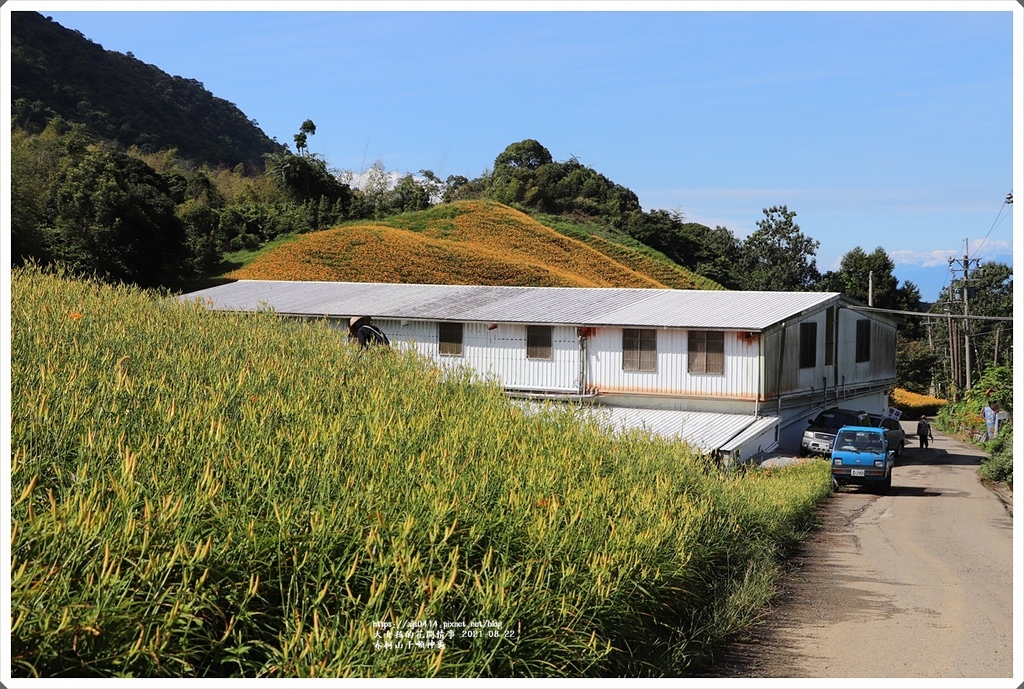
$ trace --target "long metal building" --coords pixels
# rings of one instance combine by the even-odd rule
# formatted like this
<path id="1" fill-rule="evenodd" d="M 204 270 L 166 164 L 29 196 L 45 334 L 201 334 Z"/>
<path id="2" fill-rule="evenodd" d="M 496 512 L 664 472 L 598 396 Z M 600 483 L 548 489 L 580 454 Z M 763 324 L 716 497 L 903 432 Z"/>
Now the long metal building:
<path id="1" fill-rule="evenodd" d="M 396 346 L 414 348 L 445 366 L 467 366 L 500 382 L 511 396 L 593 402 L 595 411 L 622 428 L 643 427 L 661 435 L 678 437 L 697 449 L 733 461 L 776 449 L 796 450 L 806 421 L 824 407 L 835 405 L 882 412 L 895 379 L 896 323 L 878 312 L 858 311 L 860 304 L 837 293 L 710 291 L 624 288 L 579 288 L 267 281 L 242 280 L 181 296 L 220 310 L 271 310 L 282 316 L 325 320 L 346 334 L 349 317 L 370 315 Z"/>

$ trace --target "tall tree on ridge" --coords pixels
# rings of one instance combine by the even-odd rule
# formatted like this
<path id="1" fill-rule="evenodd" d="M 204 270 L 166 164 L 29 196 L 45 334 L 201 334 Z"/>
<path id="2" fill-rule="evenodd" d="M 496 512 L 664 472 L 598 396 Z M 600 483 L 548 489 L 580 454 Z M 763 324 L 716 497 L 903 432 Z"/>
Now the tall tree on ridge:
<path id="1" fill-rule="evenodd" d="M 740 246 L 740 257 L 744 270 L 741 275 L 743 289 L 771 291 L 807 291 L 815 288 L 820 278 L 815 258 L 819 242 L 803 234 L 794 220 L 797 214 L 783 205 L 763 209 L 766 218 L 757 222 L 758 229 L 746 238 Z"/>

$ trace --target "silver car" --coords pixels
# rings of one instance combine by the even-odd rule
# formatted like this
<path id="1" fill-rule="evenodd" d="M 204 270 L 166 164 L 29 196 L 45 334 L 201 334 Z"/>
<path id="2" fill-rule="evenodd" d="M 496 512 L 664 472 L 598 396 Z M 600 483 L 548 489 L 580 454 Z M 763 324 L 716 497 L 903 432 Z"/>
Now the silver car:
<path id="1" fill-rule="evenodd" d="M 868 414 L 861 410 L 854 410 L 832 407 L 821 412 L 813 419 L 808 422 L 808 428 L 804 430 L 801 442 L 800 455 L 817 454 L 823 455 L 827 458 L 831 453 L 834 440 L 838 430 L 844 426 L 870 426 Z"/>
<path id="2" fill-rule="evenodd" d="M 880 427 L 884 429 L 888 447 L 889 449 L 894 450 L 897 457 L 902 456 L 905 446 L 905 433 L 897 419 L 891 417 L 878 414 L 869 414 L 869 425 L 873 427 Z"/>

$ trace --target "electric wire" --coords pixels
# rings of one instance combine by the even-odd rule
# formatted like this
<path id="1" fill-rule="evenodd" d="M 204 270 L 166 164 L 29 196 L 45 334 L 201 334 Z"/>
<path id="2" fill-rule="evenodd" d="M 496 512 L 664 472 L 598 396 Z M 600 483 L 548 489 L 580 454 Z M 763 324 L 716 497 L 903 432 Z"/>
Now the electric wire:
<path id="1" fill-rule="evenodd" d="M 1003 212 L 1012 202 L 1012 189 L 1004 199 L 1004 200 L 997 213 L 996 218 L 993 223 L 988 232 L 982 240 L 978 247 L 973 252 L 970 257 L 972 259 L 977 256 L 981 249 L 985 244 L 997 225 L 1007 217 L 1009 217 L 1009 214 L 1003 216 Z"/>

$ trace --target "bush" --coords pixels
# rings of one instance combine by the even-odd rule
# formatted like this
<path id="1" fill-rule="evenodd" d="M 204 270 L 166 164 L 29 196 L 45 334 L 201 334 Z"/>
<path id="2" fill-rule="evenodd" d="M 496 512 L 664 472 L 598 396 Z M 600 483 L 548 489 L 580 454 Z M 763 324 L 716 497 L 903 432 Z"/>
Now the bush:
<path id="1" fill-rule="evenodd" d="M 986 449 L 991 455 L 984 460 L 980 469 L 981 475 L 988 480 L 1007 483 L 1012 491 L 1013 469 L 1013 437 L 1011 425 L 1005 425 L 1000 429 L 996 438 L 986 443 Z"/>
<path id="2" fill-rule="evenodd" d="M 896 387 L 890 397 L 890 405 L 902 412 L 902 418 L 909 419 L 915 419 L 925 416 L 934 416 L 947 405 L 947 401 L 927 395 L 920 394 Z"/>

